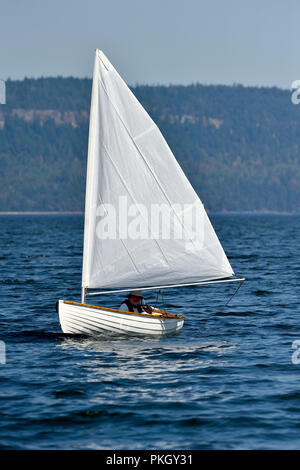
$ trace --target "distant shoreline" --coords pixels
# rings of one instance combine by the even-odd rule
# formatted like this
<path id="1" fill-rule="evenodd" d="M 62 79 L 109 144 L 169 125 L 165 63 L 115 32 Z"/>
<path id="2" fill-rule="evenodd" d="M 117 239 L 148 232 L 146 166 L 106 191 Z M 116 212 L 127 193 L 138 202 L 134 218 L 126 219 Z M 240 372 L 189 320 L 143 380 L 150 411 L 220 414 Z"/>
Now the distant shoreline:
<path id="1" fill-rule="evenodd" d="M 264 210 L 262 211 L 224 211 L 212 212 L 208 211 L 207 210 L 208 214 L 217 215 L 264 215 L 300 215 L 300 212 L 290 212 L 282 211 L 284 212 L 274 211 L 268 211 Z"/>
<path id="2" fill-rule="evenodd" d="M 84 215 L 84 212 L 80 211 L 0 211 L 0 215 Z"/>
<path id="3" fill-rule="evenodd" d="M 267 211 L 225 211 L 224 212 L 220 211 L 214 212 L 206 211 L 210 215 L 300 215 L 300 212 L 289 212 Z M 84 212 L 80 211 L 0 211 L 0 216 L 3 215 L 84 215 Z"/>

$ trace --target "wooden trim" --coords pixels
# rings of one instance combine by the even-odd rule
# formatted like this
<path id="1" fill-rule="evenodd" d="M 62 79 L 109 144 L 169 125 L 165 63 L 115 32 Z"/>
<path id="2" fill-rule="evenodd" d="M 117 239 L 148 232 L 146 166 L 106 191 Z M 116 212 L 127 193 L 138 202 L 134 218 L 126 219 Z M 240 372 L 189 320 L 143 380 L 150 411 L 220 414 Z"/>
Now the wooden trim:
<path id="1" fill-rule="evenodd" d="M 84 307 L 88 307 L 103 310 L 126 314 L 145 316 L 155 318 L 155 314 L 154 317 L 152 314 L 135 312 L 123 311 L 121 310 L 104 307 L 97 306 L 93 305 L 85 304 L 77 302 L 69 301 L 64 300 L 63 302 L 67 304 L 75 305 Z M 153 313 L 160 313 L 159 318 L 184 318 L 184 316 L 183 315 L 171 314 L 167 314 L 166 312 L 159 310 L 157 310 Z"/>

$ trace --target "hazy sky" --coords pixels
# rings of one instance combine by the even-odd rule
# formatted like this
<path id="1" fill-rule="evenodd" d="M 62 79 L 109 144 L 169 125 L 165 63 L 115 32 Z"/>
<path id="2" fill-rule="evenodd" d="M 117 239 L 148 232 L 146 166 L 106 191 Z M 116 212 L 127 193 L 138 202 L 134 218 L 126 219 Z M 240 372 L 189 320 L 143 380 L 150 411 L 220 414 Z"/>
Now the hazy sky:
<path id="1" fill-rule="evenodd" d="M 168 84 L 211 83 L 277 86 L 289 89 L 293 80 L 300 79 L 300 0 L 117 0 L 0 0 L 0 78 L 21 79 L 25 77 L 58 76 L 91 77 L 95 47 L 102 49 L 127 83 Z"/>

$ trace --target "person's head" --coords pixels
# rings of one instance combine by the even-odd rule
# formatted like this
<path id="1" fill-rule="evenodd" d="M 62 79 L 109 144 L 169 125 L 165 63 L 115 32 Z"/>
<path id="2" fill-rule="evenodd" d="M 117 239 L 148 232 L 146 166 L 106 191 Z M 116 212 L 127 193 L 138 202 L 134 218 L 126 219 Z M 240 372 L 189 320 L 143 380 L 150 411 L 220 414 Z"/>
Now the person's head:
<path id="1" fill-rule="evenodd" d="M 138 305 L 141 301 L 143 298 L 142 291 L 138 290 L 134 291 L 132 291 L 128 294 L 128 298 L 130 302 L 134 305 Z"/>

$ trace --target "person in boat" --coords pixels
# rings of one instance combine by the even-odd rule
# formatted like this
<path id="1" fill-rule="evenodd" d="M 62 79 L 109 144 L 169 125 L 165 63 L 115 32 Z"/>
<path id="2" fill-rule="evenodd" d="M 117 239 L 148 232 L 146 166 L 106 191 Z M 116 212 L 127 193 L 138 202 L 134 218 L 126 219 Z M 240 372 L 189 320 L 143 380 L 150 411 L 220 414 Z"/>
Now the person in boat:
<path id="1" fill-rule="evenodd" d="M 143 313 L 141 312 L 152 313 L 156 310 L 155 309 L 149 305 L 145 304 L 143 296 L 141 290 L 130 291 L 127 297 L 122 303 L 119 308 L 119 310 L 123 310 L 125 311 Z"/>

